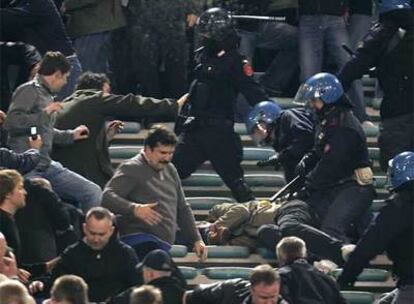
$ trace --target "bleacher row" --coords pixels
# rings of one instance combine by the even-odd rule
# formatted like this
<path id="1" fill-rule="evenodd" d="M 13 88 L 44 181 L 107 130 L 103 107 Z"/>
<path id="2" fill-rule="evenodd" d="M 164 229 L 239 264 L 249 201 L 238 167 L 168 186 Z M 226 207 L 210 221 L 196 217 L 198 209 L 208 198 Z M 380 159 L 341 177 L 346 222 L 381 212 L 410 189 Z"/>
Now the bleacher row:
<path id="1" fill-rule="evenodd" d="M 194 253 L 188 252 L 186 246 L 174 245 L 171 250 L 172 256 L 180 267 L 190 286 L 198 284 L 233 278 L 247 278 L 254 266 L 263 263 L 269 263 L 274 266 L 278 266 L 275 254 L 263 248 L 259 248 L 252 252 L 246 247 L 238 246 L 209 246 L 208 259 L 201 265 Z M 190 205 L 197 220 L 204 220 L 208 214 L 208 210 L 216 204 L 234 201 L 229 190 L 212 168 L 208 161 L 202 167 L 189 178 L 182 181 L 187 200 Z M 267 198 L 271 196 L 285 184 L 282 172 L 274 171 L 273 167 L 259 168 L 255 165 L 258 160 L 266 159 L 275 152 L 270 148 L 258 148 L 254 146 L 243 124 L 237 123 L 234 130 L 241 136 L 244 148 L 242 166 L 245 171 L 245 179 L 258 198 Z M 376 296 L 393 288 L 395 284 L 390 273 L 391 263 L 384 254 L 374 259 L 369 267 L 358 277 L 358 281 L 353 288 L 342 292 L 348 303 L 357 304 L 368 304 L 373 303 Z M 380 100 L 372 97 L 374 92 L 375 80 L 368 78 L 363 78 L 366 98 L 367 111 L 372 121 L 377 124 L 373 127 L 364 128 L 369 148 L 369 155 L 372 162 L 375 178 L 375 185 L 378 195 L 372 206 L 372 211 L 378 211 L 383 205 L 388 192 L 386 188 L 386 176 L 379 170 L 379 151 L 377 144 Z M 114 167 L 124 160 L 135 156 L 142 148 L 147 131 L 141 128 L 140 124 L 136 122 L 126 122 L 125 127 L 122 132 L 116 136 L 110 147 L 110 155 Z M 295 106 L 290 98 L 277 98 L 277 102 L 284 108 L 290 108 Z M 341 270 L 337 269 L 331 274 L 336 277 Z M 168 123 L 166 125 L 172 128 L 174 124 Z"/>

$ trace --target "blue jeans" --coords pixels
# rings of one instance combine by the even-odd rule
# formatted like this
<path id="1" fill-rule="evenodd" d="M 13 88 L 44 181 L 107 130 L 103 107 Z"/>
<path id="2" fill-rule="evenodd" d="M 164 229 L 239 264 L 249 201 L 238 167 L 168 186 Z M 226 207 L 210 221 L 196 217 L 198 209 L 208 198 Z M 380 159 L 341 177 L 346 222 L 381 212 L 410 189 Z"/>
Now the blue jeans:
<path id="1" fill-rule="evenodd" d="M 359 42 L 362 41 L 372 25 L 372 17 L 367 15 L 358 14 L 354 14 L 350 17 L 347 29 L 349 34 L 349 38 L 350 42 L 349 47 L 354 51 L 356 51 Z M 354 94 L 358 94 L 356 98 L 352 98 L 355 102 L 364 100 L 363 86 L 361 80 L 355 80 L 354 82 L 355 90 Z M 355 106 L 354 112 L 361 122 L 369 119 L 365 109 L 365 103 Z"/>
<path id="2" fill-rule="evenodd" d="M 57 95 L 57 101 L 63 101 L 63 99 L 71 95 L 75 90 L 78 78 L 82 73 L 82 67 L 80 62 L 76 54 L 67 57 L 71 65 L 70 75 L 69 76 L 66 84 Z"/>
<path id="3" fill-rule="evenodd" d="M 313 75 L 322 71 L 324 63 L 328 62 L 333 64 L 336 67 L 334 73 L 338 72 L 350 59 L 350 57 L 343 48 L 342 44 L 349 46 L 349 39 L 344 18 L 340 16 L 326 15 L 304 15 L 300 17 L 299 28 L 300 63 L 301 73 L 301 82 L 304 82 Z M 361 94 L 358 94 L 354 85 L 352 85 L 348 93 L 352 102 L 355 107 L 354 111 L 360 121 L 367 120 L 361 113 L 365 113 L 365 107 L 363 99 L 361 99 Z"/>
<path id="4" fill-rule="evenodd" d="M 79 37 L 74 40 L 74 46 L 77 54 L 82 65 L 84 71 L 90 71 L 96 73 L 102 73 L 109 74 L 109 59 L 110 53 L 111 31 L 106 31 L 104 32 L 91 34 Z"/>
<path id="5" fill-rule="evenodd" d="M 80 175 L 62 166 L 62 164 L 53 160 L 45 171 L 39 171 L 35 169 L 24 176 L 28 178 L 41 177 L 50 181 L 51 184 L 54 191 L 64 200 L 74 201 L 80 204 L 81 209 L 85 212 L 91 208 L 100 205 L 102 191 L 99 186 Z"/>

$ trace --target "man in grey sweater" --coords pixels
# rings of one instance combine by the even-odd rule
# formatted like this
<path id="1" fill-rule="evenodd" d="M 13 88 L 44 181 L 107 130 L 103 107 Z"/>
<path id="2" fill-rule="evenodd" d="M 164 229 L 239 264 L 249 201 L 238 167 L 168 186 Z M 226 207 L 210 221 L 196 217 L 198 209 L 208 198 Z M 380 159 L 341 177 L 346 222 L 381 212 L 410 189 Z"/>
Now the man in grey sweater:
<path id="1" fill-rule="evenodd" d="M 195 220 L 190 207 L 185 201 L 184 194 L 178 174 L 174 165 L 170 163 L 174 152 L 177 141 L 175 134 L 161 126 L 155 126 L 149 132 L 144 144 L 144 148 L 141 153 L 120 165 L 112 179 L 108 183 L 103 191 L 102 205 L 116 214 L 120 215 L 118 224 L 122 236 L 151 235 L 170 245 L 174 244 L 177 228 L 186 233 L 186 237 L 194 246 L 194 251 L 201 260 L 207 256 L 207 249 L 198 232 L 195 225 Z"/>

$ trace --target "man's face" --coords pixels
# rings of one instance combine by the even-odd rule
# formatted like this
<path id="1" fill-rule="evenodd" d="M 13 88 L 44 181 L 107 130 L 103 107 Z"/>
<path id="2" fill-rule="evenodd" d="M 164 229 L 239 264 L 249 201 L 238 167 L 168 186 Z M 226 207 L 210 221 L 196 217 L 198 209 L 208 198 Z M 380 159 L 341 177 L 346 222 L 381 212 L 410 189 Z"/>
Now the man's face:
<path id="1" fill-rule="evenodd" d="M 84 240 L 92 249 L 96 250 L 100 250 L 104 248 L 108 244 L 109 240 L 113 233 L 114 228 L 110 220 L 105 218 L 101 220 L 98 220 L 92 216 L 83 224 L 83 229 L 85 236 Z"/>
<path id="2" fill-rule="evenodd" d="M 50 84 L 49 82 L 49 86 L 51 90 L 52 91 L 56 93 L 60 91 L 67 83 L 67 78 L 69 77 L 70 73 L 63 73 L 60 71 L 56 71 L 53 75 L 53 80 Z"/>
<path id="3" fill-rule="evenodd" d="M 252 298 L 252 304 L 276 304 L 279 296 L 280 284 L 276 282 L 274 284 L 268 285 L 267 285 L 263 283 L 257 284 L 254 286 L 250 287 Z"/>
<path id="4" fill-rule="evenodd" d="M 158 144 L 157 146 L 152 149 L 149 147 L 145 147 L 144 150 L 145 156 L 149 163 L 153 168 L 157 170 L 161 170 L 165 168 L 169 162 L 171 162 L 175 150 L 175 146 L 167 145 L 162 145 Z"/>
<path id="5" fill-rule="evenodd" d="M 25 201 L 27 193 L 25 189 L 24 188 L 23 180 L 20 180 L 15 187 L 12 192 L 7 195 L 7 199 L 9 199 L 12 204 L 16 207 L 16 210 L 24 207 L 26 203 L 26 201 Z"/>
<path id="6" fill-rule="evenodd" d="M 262 123 L 258 123 L 255 127 L 253 132 L 251 136 L 254 142 L 257 146 L 263 146 L 264 144 L 265 139 L 268 137 L 268 132 L 266 126 Z"/>

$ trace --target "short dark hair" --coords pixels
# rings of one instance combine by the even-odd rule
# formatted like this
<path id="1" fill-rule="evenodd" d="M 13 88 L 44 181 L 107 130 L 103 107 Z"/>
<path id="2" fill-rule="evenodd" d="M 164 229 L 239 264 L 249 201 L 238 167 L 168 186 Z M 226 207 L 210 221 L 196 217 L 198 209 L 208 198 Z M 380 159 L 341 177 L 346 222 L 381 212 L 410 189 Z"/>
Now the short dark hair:
<path id="1" fill-rule="evenodd" d="M 175 134 L 164 126 L 160 125 L 154 125 L 149 131 L 147 137 L 144 142 L 144 146 L 148 147 L 152 149 L 153 149 L 159 145 L 170 146 L 175 146 L 177 143 L 177 138 Z"/>
<path id="2" fill-rule="evenodd" d="M 53 300 L 61 302 L 61 301 L 65 301 L 71 304 L 85 304 L 89 303 L 88 300 L 88 286 L 84 280 L 80 277 L 75 275 L 63 275 L 55 281 L 51 290 L 51 296 Z"/>
<path id="3" fill-rule="evenodd" d="M 23 177 L 16 170 L 6 169 L 4 170 L 0 170 L 0 206 L 5 200 L 7 195 L 11 193 L 15 188 L 19 182 L 23 180 Z"/>
<path id="4" fill-rule="evenodd" d="M 250 277 L 250 282 L 252 287 L 262 283 L 266 285 L 272 285 L 272 284 L 280 282 L 280 277 L 278 273 L 269 265 L 268 264 L 264 264 L 255 267 Z"/>
<path id="5" fill-rule="evenodd" d="M 113 223 L 114 217 L 113 213 L 112 213 L 107 209 L 103 207 L 97 206 L 99 207 L 94 207 L 89 210 L 86 214 L 86 220 L 90 219 L 92 217 L 98 220 L 108 219 L 109 220 Z"/>
<path id="6" fill-rule="evenodd" d="M 102 73 L 95 73 L 88 71 L 84 73 L 78 78 L 77 83 L 76 89 L 79 90 L 87 89 L 102 90 L 104 84 L 106 83 L 110 84 L 110 81 L 106 74 Z"/>
<path id="7" fill-rule="evenodd" d="M 43 57 L 40 63 L 40 67 L 38 72 L 40 75 L 47 76 L 51 75 L 58 71 L 59 71 L 64 74 L 68 73 L 71 69 L 71 65 L 68 59 L 60 52 L 54 52 L 48 51 Z"/>
<path id="8" fill-rule="evenodd" d="M 131 294 L 130 297 L 130 304 L 162 304 L 163 301 L 161 291 L 157 288 L 153 286 L 149 285 L 144 285 L 142 286 L 134 289 Z"/>

